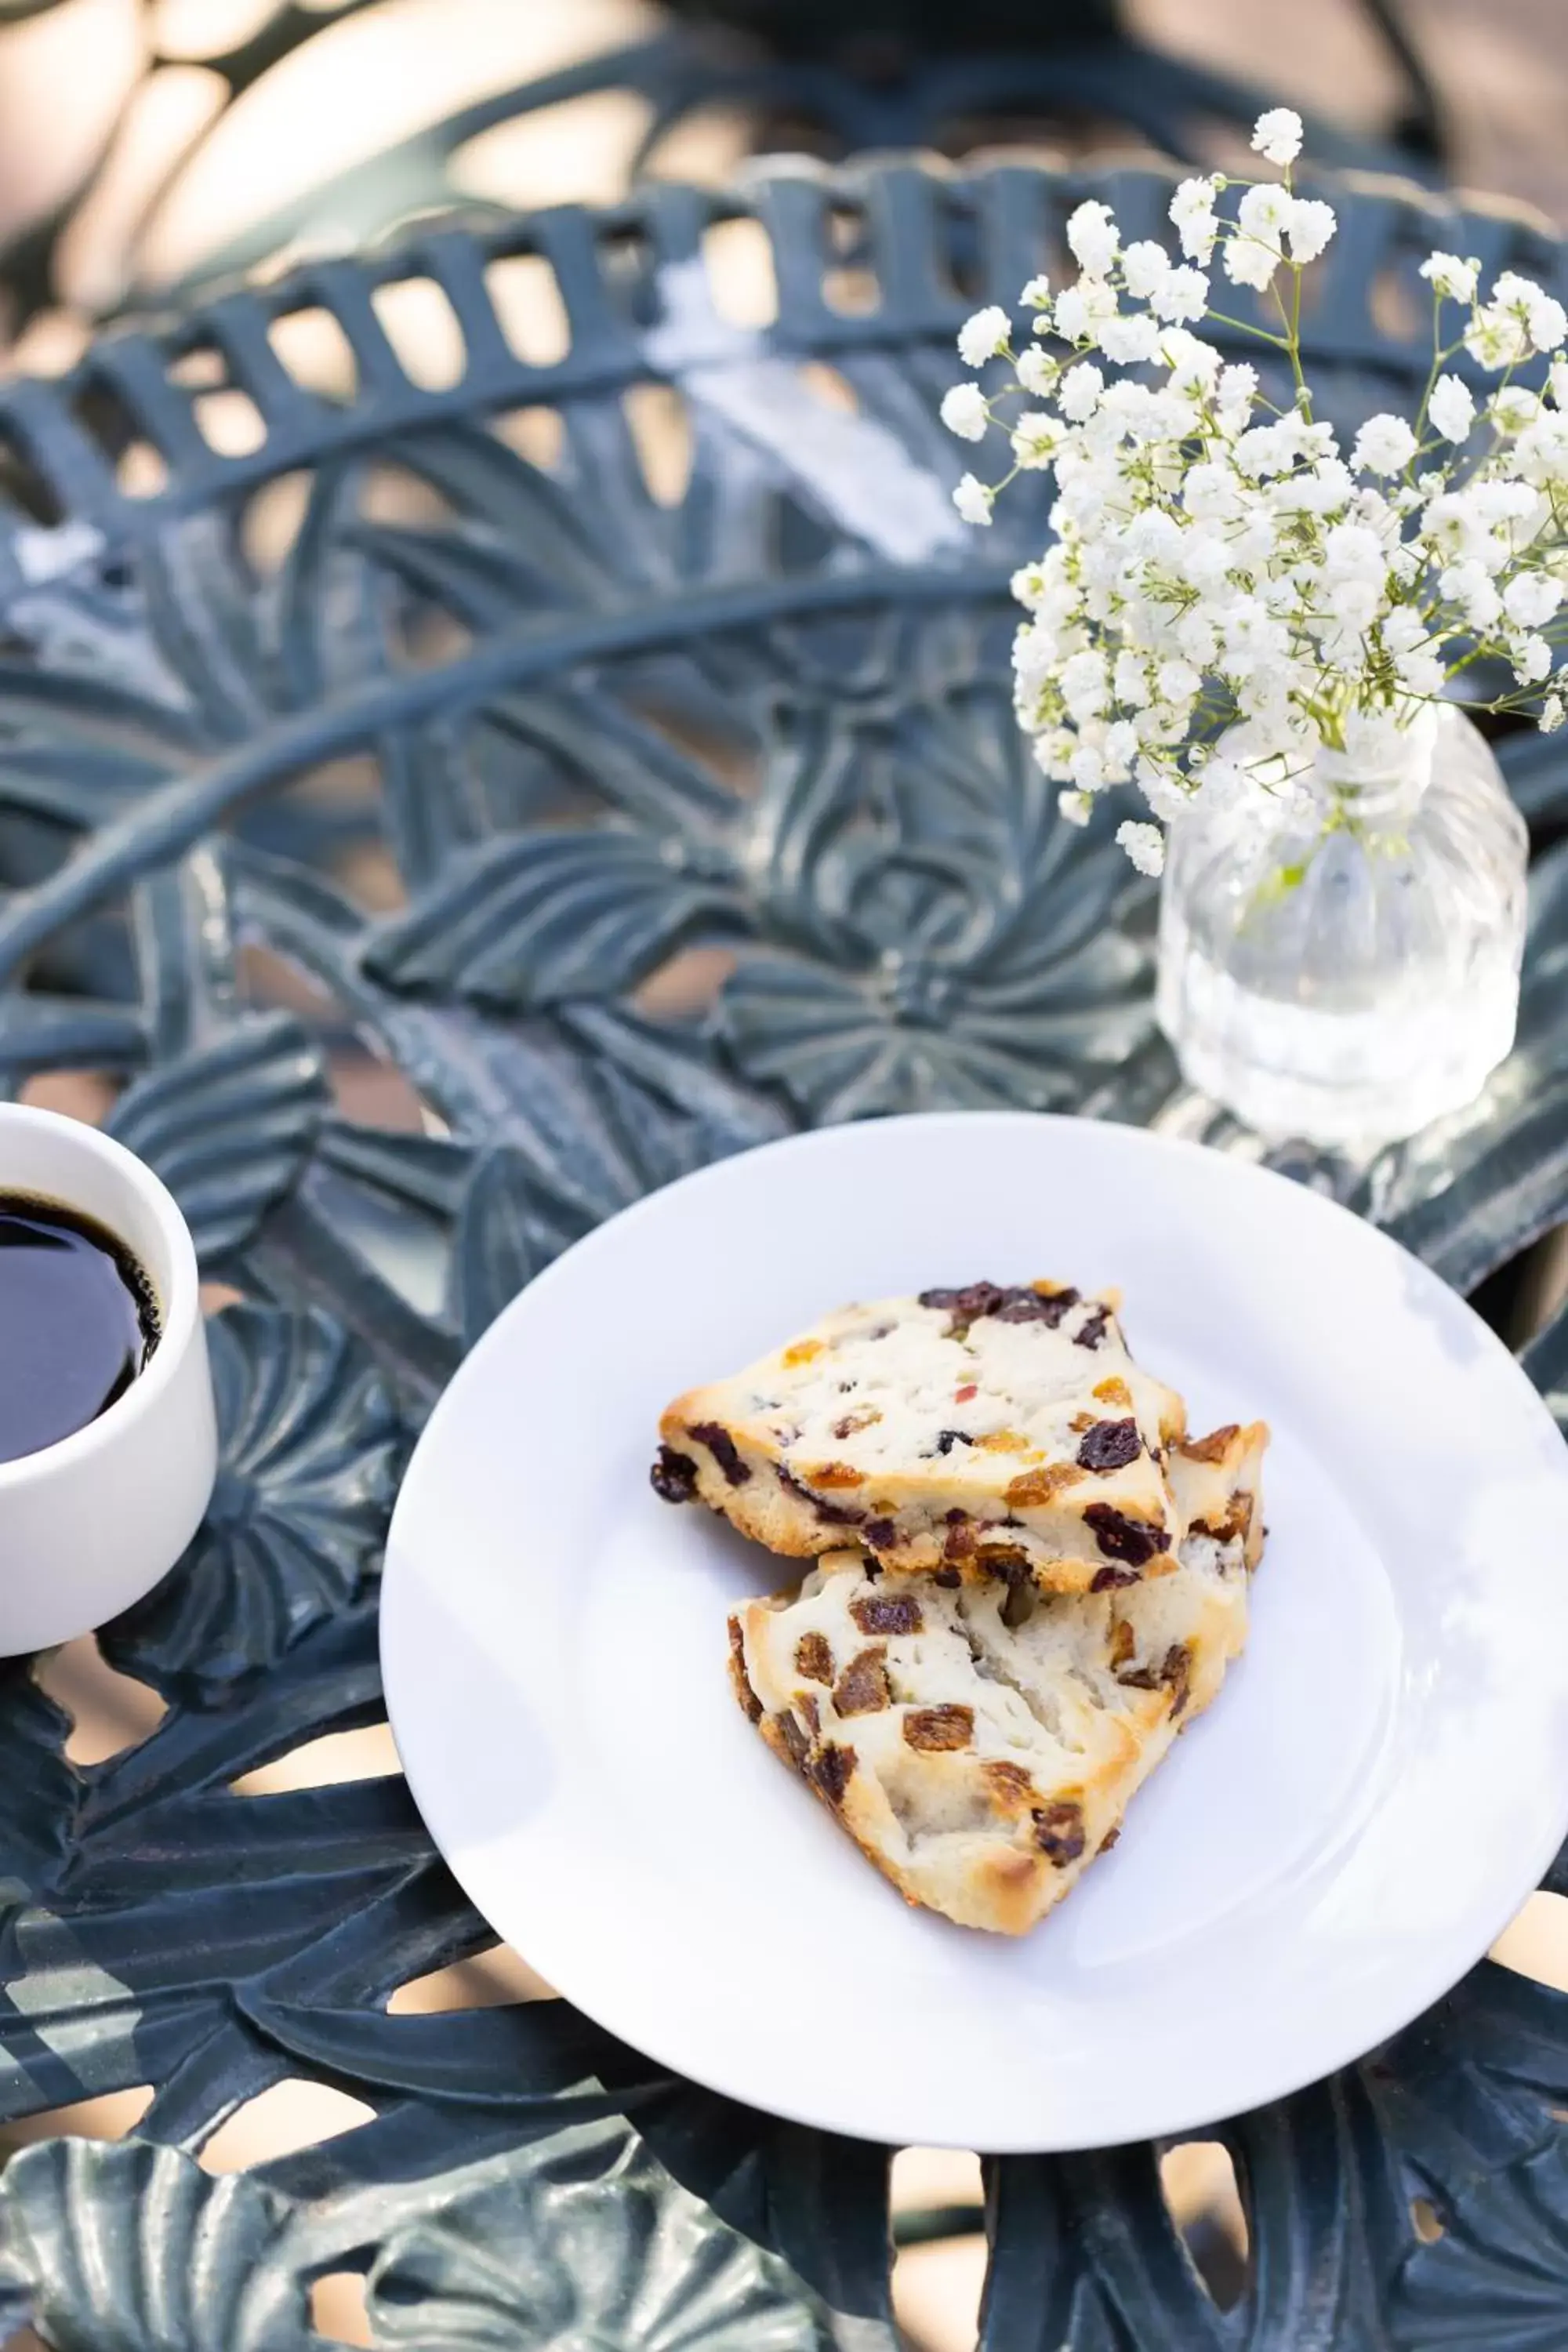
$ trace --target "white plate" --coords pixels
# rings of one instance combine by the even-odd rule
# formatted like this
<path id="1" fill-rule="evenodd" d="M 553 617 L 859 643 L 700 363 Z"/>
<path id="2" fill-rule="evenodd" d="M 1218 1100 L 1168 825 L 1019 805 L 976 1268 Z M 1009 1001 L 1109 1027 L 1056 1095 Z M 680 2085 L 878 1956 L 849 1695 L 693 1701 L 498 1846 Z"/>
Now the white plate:
<path id="1" fill-rule="evenodd" d="M 683 2074 L 783 2116 L 881 2140 L 1005 2151 L 1079 2148 L 1170 2133 L 1284 2095 L 1381 2042 L 1437 1998 L 1479 1957 L 1537 1882 L 1563 1836 L 1568 1780 L 1568 1451 L 1522 1372 L 1467 1307 L 1388 1239 L 1302 1187 L 1216 1154 L 1111 1124 L 977 1113 L 837 1127 L 726 1160 L 647 1199 L 576 1245 L 513 1302 L 458 1372 L 419 1444 L 392 1523 L 381 1627 L 387 1696 L 403 1764 L 432 1834 L 476 1906 L 548 1980 L 605 2027 Z M 1135 1801 L 1119 1845 L 1030 1938 L 996 1939 L 908 1908 L 755 1737 L 732 1700 L 725 1670 L 727 1608 L 789 1574 L 702 1509 L 661 1504 L 647 1480 L 658 1411 L 675 1392 L 730 1370 L 847 1299 L 1035 1275 L 1122 1287 L 1139 1355 L 1186 1393 L 1194 1427 L 1261 1414 L 1276 1433 L 1266 1474 L 1270 1545 L 1255 1583 L 1252 1640 L 1220 1696 Z"/>

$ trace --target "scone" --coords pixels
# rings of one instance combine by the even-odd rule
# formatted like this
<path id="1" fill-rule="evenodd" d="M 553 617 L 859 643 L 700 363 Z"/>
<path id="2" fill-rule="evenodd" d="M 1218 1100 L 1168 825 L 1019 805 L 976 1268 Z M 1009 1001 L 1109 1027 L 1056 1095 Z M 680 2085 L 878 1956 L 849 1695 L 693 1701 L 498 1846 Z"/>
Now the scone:
<path id="1" fill-rule="evenodd" d="M 1007 1288 L 985 1282 L 845 1307 L 736 1376 L 679 1397 L 663 1414 L 653 1485 L 670 1502 L 699 1498 L 778 1554 L 808 1558 L 843 1545 L 848 1529 L 889 1571 L 940 1570 L 946 1580 L 1034 1580 L 1046 1590 L 1095 1592 L 1171 1571 L 1178 1537 L 1164 1466 L 1168 1449 L 1186 1430 L 1183 1399 L 1132 1362 L 1117 1318 L 1115 1294 L 1092 1298 L 1046 1282 Z"/>
<path id="2" fill-rule="evenodd" d="M 1267 1429 L 1225 1431 L 1172 1465 L 1179 1500 L 1195 1521 L 1173 1573 L 1121 1591 L 1071 1596 L 971 1582 L 945 1584 L 933 1573 L 889 1578 L 858 1550 L 826 1554 L 794 1591 L 750 1604 L 730 1620 L 731 1673 L 738 1700 L 771 1746 L 805 1778 L 868 1856 L 907 1897 L 963 1925 L 1020 1935 L 1052 1908 L 1117 1833 L 1127 1804 L 1184 1725 L 1211 1702 L 1247 1634 L 1249 1560 L 1262 1538 L 1257 1482 Z"/>

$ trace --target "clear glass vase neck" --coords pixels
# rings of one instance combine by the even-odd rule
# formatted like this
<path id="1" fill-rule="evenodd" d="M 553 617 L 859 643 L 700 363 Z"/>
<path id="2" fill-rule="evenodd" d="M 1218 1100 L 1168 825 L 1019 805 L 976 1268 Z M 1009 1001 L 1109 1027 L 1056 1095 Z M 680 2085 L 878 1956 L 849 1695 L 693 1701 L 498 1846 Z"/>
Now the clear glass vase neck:
<path id="1" fill-rule="evenodd" d="M 1308 792 L 1326 807 L 1352 807 L 1361 817 L 1394 817 L 1412 812 L 1431 782 L 1439 732 L 1447 713 L 1435 704 L 1421 705 L 1397 730 L 1384 734 L 1375 752 L 1356 745 L 1342 751 L 1321 744 L 1305 782 Z"/>

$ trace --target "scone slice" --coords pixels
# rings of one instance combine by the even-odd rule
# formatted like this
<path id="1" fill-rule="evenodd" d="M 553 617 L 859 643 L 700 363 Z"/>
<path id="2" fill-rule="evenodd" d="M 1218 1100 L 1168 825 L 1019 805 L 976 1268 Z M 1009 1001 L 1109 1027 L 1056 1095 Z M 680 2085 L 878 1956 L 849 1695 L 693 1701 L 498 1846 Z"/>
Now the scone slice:
<path id="1" fill-rule="evenodd" d="M 1261 1556 L 1265 1534 L 1261 1503 L 1262 1463 L 1269 1434 L 1267 1424 L 1258 1422 L 1243 1427 L 1229 1423 L 1199 1439 L 1179 1441 L 1170 1451 L 1167 1465 L 1177 1522 L 1183 1533 L 1182 1559 L 1196 1558 L 1195 1539 L 1207 1538 L 1221 1548 L 1239 1540 L 1247 1568 L 1255 1569 Z"/>
<path id="2" fill-rule="evenodd" d="M 1211 1702 L 1247 1634 L 1247 1539 L 1194 1535 L 1173 1574 L 1119 1591 L 1076 1597 L 937 1580 L 935 1574 L 882 1577 L 862 1552 L 827 1554 L 792 1592 L 751 1604 L 731 1620 L 731 1671 L 738 1700 L 771 1746 L 806 1780 L 873 1863 L 907 1897 L 963 1925 L 1020 1935 L 1058 1903 L 1118 1831 L 1127 1804 L 1184 1724 Z M 1230 1471 L 1256 1470 L 1263 1436 L 1227 1454 Z"/>
<path id="3" fill-rule="evenodd" d="M 811 1557 L 858 1540 L 894 1574 L 938 1569 L 965 1581 L 1032 1580 L 1046 1591 L 1100 1591 L 1173 1570 L 1178 1533 L 1165 1467 L 1169 1447 L 1186 1433 L 1183 1399 L 1133 1363 L 1118 1320 L 1117 1301 L 1044 1282 L 1005 1289 L 987 1282 L 844 1308 L 733 1377 L 681 1396 L 663 1414 L 653 1484 L 668 1501 L 700 1499 L 778 1554 Z"/>

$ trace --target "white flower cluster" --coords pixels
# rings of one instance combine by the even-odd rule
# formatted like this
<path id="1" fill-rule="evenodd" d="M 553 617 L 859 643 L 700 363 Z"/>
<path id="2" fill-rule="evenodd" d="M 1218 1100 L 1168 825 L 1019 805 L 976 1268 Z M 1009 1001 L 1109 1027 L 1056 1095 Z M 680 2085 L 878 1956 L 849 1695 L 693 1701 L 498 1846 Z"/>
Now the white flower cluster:
<path id="1" fill-rule="evenodd" d="M 1293 194 L 1289 168 L 1301 147 L 1300 118 L 1279 108 L 1258 121 L 1252 145 L 1285 171 L 1283 183 L 1244 184 L 1233 211 L 1219 208 L 1229 183 L 1217 176 L 1183 182 L 1169 205 L 1181 258 L 1152 239 L 1125 244 L 1106 205 L 1080 204 L 1066 233 L 1081 274 L 1060 291 L 1037 277 L 1023 292 L 1038 339 L 1016 351 L 1008 313 L 993 306 L 966 321 L 958 350 L 971 370 L 1005 357 L 1012 381 L 995 396 L 968 380 L 946 394 L 942 420 L 966 441 L 1005 433 L 1013 466 L 995 485 L 966 473 L 953 496 L 966 521 L 989 524 L 997 495 L 1019 471 L 1054 470 L 1053 545 L 1013 581 L 1027 615 L 1014 647 L 1016 711 L 1071 820 L 1087 822 L 1096 793 L 1135 781 L 1156 816 L 1168 821 L 1196 796 L 1281 788 L 1324 746 L 1381 761 L 1394 737 L 1475 661 L 1506 662 L 1517 685 L 1484 708 L 1538 706 L 1542 728 L 1562 723 L 1559 659 L 1568 570 L 1568 396 L 1567 317 L 1558 300 L 1521 276 L 1500 275 L 1482 298 L 1478 263 L 1437 252 L 1423 266 L 1435 302 L 1434 363 L 1418 414 L 1370 417 L 1346 454 L 1331 426 L 1315 418 L 1300 357 L 1300 274 L 1335 234 L 1331 206 Z M 1202 334 L 1215 255 L 1225 278 L 1272 299 L 1279 331 L 1250 330 L 1289 366 L 1293 398 L 1272 405 L 1253 366 L 1229 362 Z M 1141 871 L 1159 872 L 1163 836 L 1153 824 L 1127 822 L 1118 836 Z M 1449 365 L 1460 353 L 1502 381 L 1482 401 Z M 1513 380 L 1516 369 L 1544 357 L 1531 389 Z"/>

